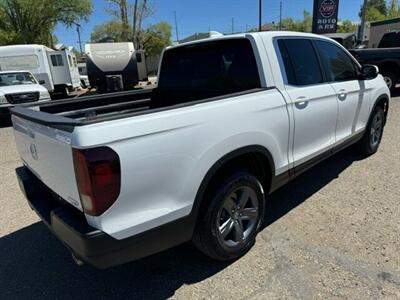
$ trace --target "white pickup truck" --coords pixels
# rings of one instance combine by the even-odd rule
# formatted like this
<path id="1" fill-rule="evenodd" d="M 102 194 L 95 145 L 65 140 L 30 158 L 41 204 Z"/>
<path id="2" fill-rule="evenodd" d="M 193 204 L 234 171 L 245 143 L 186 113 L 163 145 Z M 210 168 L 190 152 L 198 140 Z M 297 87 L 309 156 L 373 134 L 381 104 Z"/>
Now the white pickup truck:
<path id="1" fill-rule="evenodd" d="M 253 244 L 261 223 L 269 194 L 321 160 L 354 143 L 366 156 L 375 153 L 380 143 L 389 106 L 389 91 L 376 66 L 362 66 L 339 44 L 322 36 L 289 32 L 265 32 L 216 37 L 169 47 L 163 53 L 156 89 L 87 97 L 42 105 L 39 111 L 26 108 L 11 109 L 16 143 L 24 166 L 16 169 L 21 188 L 31 206 L 51 230 L 71 251 L 77 262 L 86 262 L 101 269 L 134 260 L 191 240 L 203 252 L 216 260 L 230 260 L 242 256 Z"/>
<path id="2" fill-rule="evenodd" d="M 9 119 L 9 109 L 16 106 L 34 102 L 42 104 L 43 102 L 47 102 L 51 100 L 49 93 L 45 87 L 41 85 L 43 81 L 38 82 L 30 71 L 0 71 L 0 122 L 4 119 Z"/>

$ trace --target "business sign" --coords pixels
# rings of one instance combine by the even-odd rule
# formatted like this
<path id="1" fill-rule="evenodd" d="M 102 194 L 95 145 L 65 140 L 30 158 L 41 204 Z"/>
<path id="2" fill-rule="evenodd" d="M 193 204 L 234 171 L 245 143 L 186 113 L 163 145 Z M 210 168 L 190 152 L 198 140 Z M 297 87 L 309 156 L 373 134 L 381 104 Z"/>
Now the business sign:
<path id="1" fill-rule="evenodd" d="M 328 33 L 336 33 L 337 27 L 338 18 L 339 0 L 314 0 L 313 24 L 313 28 L 312 29 L 313 33 L 321 34 Z"/>

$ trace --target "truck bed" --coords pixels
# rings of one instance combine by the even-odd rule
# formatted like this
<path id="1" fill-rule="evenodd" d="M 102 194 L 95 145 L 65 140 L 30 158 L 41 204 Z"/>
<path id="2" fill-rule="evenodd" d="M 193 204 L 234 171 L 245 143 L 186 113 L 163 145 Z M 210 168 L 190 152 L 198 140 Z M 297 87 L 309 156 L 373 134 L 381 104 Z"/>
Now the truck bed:
<path id="1" fill-rule="evenodd" d="M 75 126 L 79 126 L 133 116 L 141 114 L 159 111 L 175 105 L 186 105 L 237 96 L 261 91 L 265 88 L 258 88 L 226 94 L 216 91 L 209 92 L 197 90 L 161 91 L 156 88 L 97 95 L 85 96 L 73 99 L 58 100 L 41 105 L 34 105 L 22 107 L 15 107 L 10 110 L 12 114 L 38 123 L 63 130 L 68 132 L 72 132 Z M 28 109 L 35 106 L 36 110 Z"/>
<path id="2" fill-rule="evenodd" d="M 108 94 L 85 96 L 75 99 L 56 100 L 39 106 L 39 110 L 32 110 L 26 108 L 32 108 L 39 105 L 32 105 L 23 107 L 16 107 L 11 109 L 11 113 L 29 120 L 33 120 L 36 122 L 69 131 L 75 126 L 99 122 L 111 119 L 116 116 L 127 115 L 138 112 L 148 110 L 150 107 L 151 97 L 153 93 L 153 89 L 143 89 L 145 90 L 128 91 Z"/>

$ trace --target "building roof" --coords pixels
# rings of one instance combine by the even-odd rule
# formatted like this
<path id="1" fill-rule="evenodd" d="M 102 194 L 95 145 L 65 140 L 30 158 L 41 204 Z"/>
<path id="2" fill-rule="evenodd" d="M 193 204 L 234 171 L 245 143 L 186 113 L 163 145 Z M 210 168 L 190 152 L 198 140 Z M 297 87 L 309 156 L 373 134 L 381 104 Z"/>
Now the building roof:
<path id="1" fill-rule="evenodd" d="M 324 34 L 324 36 L 331 38 L 337 38 L 346 39 L 355 35 L 357 34 L 354 32 L 350 32 L 352 33 L 336 33 Z"/>
<path id="2" fill-rule="evenodd" d="M 377 26 L 385 25 L 397 23 L 400 23 L 400 18 L 392 18 L 394 19 L 390 19 L 381 21 L 370 22 L 370 26 L 372 27 Z"/>

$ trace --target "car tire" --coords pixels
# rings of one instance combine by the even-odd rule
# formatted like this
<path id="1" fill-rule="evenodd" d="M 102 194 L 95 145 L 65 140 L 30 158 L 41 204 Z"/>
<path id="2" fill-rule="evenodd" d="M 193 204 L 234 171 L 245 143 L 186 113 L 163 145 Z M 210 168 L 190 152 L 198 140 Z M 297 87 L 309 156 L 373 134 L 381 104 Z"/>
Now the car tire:
<path id="1" fill-rule="evenodd" d="M 385 82 L 392 93 L 395 90 L 397 81 L 397 78 L 393 72 L 383 72 L 382 75 L 384 78 Z"/>
<path id="2" fill-rule="evenodd" d="M 377 152 L 382 138 L 385 122 L 385 114 L 383 108 L 377 105 L 372 113 L 366 129 L 363 137 L 358 144 L 358 148 L 360 153 L 364 155 L 371 155 Z"/>
<path id="3" fill-rule="evenodd" d="M 204 254 L 213 259 L 221 261 L 227 261 L 237 259 L 247 252 L 253 246 L 258 231 L 262 223 L 264 214 L 265 199 L 262 186 L 258 179 L 252 175 L 246 172 L 236 172 L 216 188 L 206 195 L 211 199 L 209 204 L 198 221 L 193 238 L 194 245 Z"/>

